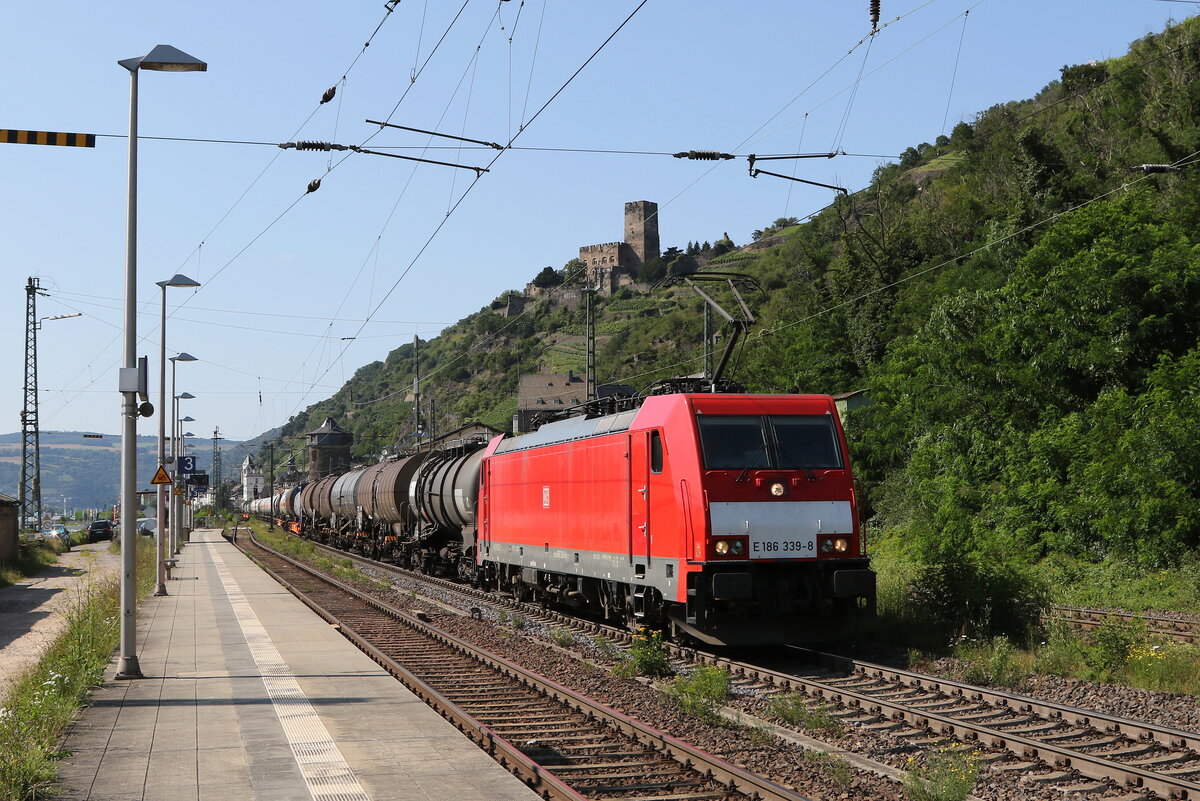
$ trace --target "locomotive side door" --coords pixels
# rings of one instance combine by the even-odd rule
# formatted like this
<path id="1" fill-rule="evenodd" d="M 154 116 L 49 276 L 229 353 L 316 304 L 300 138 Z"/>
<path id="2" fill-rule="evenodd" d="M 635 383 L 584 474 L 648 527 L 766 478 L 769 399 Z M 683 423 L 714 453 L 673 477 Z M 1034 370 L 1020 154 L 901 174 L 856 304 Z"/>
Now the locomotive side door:
<path id="1" fill-rule="evenodd" d="M 638 571 L 636 565 L 648 565 L 650 557 L 651 525 L 650 512 L 649 450 L 648 444 L 649 432 L 637 431 L 629 434 L 630 476 L 629 498 L 630 510 L 630 562 L 635 565 L 635 575 Z"/>

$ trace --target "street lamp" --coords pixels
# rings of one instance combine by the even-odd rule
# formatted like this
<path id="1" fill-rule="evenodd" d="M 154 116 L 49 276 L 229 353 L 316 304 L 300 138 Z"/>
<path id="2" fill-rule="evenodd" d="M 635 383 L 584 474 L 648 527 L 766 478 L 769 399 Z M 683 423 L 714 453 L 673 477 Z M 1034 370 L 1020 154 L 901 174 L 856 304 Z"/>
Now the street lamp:
<path id="1" fill-rule="evenodd" d="M 166 322 L 166 299 L 168 287 L 199 287 L 199 283 L 181 274 L 177 274 L 165 281 L 156 282 L 161 289 L 160 346 L 160 380 L 158 432 L 158 462 L 160 468 L 165 468 L 166 460 Z M 157 586 L 154 595 L 159 596 L 167 595 L 166 586 L 165 541 L 166 509 L 167 497 L 165 484 L 158 484 L 157 489 L 156 513 L 158 518 L 156 542 Z M 177 474 L 177 469 L 173 464 L 171 474 Z"/>
<path id="2" fill-rule="evenodd" d="M 176 434 L 177 436 L 178 400 L 192 399 L 196 397 L 187 391 L 176 395 L 175 370 L 176 362 L 184 362 L 197 361 L 197 357 L 181 351 L 177 356 L 171 358 L 172 366 L 172 402 L 171 417 L 172 421 L 171 444 L 171 461 L 177 465 Z M 175 519 L 179 508 L 178 497 L 173 490 L 170 501 L 171 506 L 169 550 L 172 555 L 179 554 L 178 539 L 179 528 Z M 174 491 L 177 486 L 178 472 L 176 471 L 172 485 Z"/>
<path id="3" fill-rule="evenodd" d="M 143 677 L 135 650 L 136 618 L 136 503 L 136 424 L 139 413 L 136 402 L 138 385 L 136 347 L 137 279 L 137 158 L 138 74 L 141 69 L 176 72 L 205 71 L 207 64 L 169 45 L 158 45 L 145 56 L 121 60 L 117 63 L 129 71 L 131 80 L 128 145 L 127 243 L 125 279 L 124 359 L 119 388 L 122 394 L 121 544 L 122 556 L 120 659 L 117 679 Z"/>

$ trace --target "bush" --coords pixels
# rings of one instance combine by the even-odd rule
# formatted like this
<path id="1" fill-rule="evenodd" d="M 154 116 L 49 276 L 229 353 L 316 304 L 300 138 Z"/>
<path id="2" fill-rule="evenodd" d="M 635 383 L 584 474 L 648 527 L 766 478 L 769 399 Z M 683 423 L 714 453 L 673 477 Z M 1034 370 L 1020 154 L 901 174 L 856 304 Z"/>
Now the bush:
<path id="1" fill-rule="evenodd" d="M 1084 660 L 1088 667 L 1101 676 L 1108 676 L 1121 671 L 1126 667 L 1132 653 L 1136 647 L 1143 647 L 1147 646 L 1148 636 L 1145 626 L 1139 623 L 1108 618 L 1089 635 L 1089 645 L 1084 654 Z"/>
<path id="2" fill-rule="evenodd" d="M 1043 613 L 1049 605 L 1049 590 L 1029 569 L 1013 564 L 988 561 L 978 564 L 966 559 L 952 557 L 923 566 L 912 584 L 910 598 L 911 614 L 927 622 L 928 628 L 946 643 L 967 636 L 986 639 L 1004 637 L 1011 641 L 1026 643 L 1039 624 Z"/>

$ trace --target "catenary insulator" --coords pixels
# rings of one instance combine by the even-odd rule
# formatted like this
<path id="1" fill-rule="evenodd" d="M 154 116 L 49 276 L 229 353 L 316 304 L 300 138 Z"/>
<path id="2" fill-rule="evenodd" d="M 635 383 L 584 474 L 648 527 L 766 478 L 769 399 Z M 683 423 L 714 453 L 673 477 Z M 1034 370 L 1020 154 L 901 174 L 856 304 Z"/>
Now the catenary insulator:
<path id="1" fill-rule="evenodd" d="M 870 0 L 870 5 L 869 9 L 871 18 L 872 28 L 877 28 L 880 17 L 881 5 L 881 0 Z"/>
<path id="2" fill-rule="evenodd" d="M 1159 173 L 1174 172 L 1180 169 L 1172 164 L 1147 163 L 1130 168 L 1135 171 L 1141 171 L 1148 174 L 1153 173 Z"/>
<path id="3" fill-rule="evenodd" d="M 329 102 L 335 97 L 336 93 L 336 86 L 332 86 L 324 92 L 320 101 L 320 104 L 324 104 Z"/>
<path id="4" fill-rule="evenodd" d="M 330 151 L 332 147 L 331 143 L 327 142 L 309 141 L 296 141 L 296 150 L 313 150 Z"/>
<path id="5" fill-rule="evenodd" d="M 672 157 L 695 160 L 713 160 L 732 159 L 734 155 L 712 150 L 691 150 L 683 152 L 675 153 Z"/>

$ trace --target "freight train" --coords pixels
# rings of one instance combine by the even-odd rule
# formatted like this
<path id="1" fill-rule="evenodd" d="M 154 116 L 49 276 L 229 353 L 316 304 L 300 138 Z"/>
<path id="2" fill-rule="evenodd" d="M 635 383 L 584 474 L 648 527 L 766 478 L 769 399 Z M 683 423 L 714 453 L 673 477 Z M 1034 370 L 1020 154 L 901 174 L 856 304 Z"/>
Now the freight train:
<path id="1" fill-rule="evenodd" d="M 644 626 L 710 645 L 766 645 L 830 636 L 853 618 L 874 612 L 875 577 L 864 552 L 844 434 L 830 396 L 685 393 L 648 396 L 635 407 L 565 418 L 520 435 L 448 435 L 427 449 L 287 489 L 251 503 L 251 513 L 279 521 L 304 537 L 521 598 L 559 604 L 632 628 Z"/>

